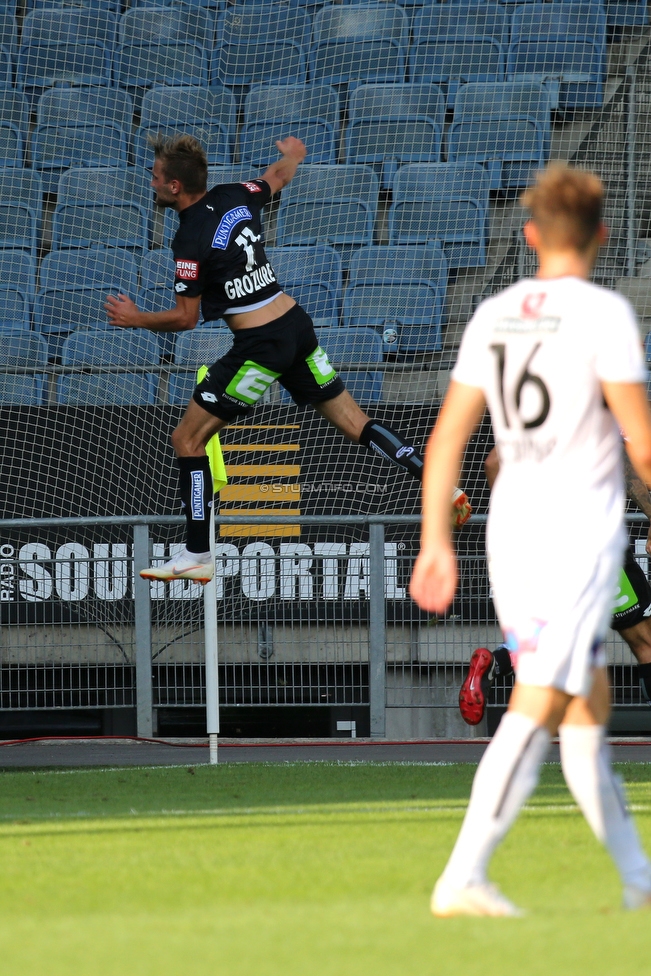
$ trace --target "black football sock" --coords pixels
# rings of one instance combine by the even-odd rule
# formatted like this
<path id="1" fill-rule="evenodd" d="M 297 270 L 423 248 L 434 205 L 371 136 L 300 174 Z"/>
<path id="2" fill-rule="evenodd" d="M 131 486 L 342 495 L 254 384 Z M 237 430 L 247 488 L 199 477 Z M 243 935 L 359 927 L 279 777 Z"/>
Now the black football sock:
<path id="1" fill-rule="evenodd" d="M 423 468 L 423 457 L 416 448 L 406 442 L 400 434 L 378 421 L 370 420 L 363 429 L 358 441 L 369 449 L 379 454 L 409 473 L 422 482 Z"/>
<path id="2" fill-rule="evenodd" d="M 493 656 L 495 664 L 495 669 L 493 675 L 494 678 L 507 676 L 513 673 L 514 669 L 509 651 L 503 644 L 493 651 Z"/>
<path id="3" fill-rule="evenodd" d="M 187 539 L 186 546 L 189 552 L 198 554 L 210 552 L 210 514 L 213 501 L 213 486 L 208 456 L 204 455 L 200 457 L 178 457 L 180 493 L 182 506 L 187 522 Z"/>
<path id="4" fill-rule="evenodd" d="M 647 663 L 645 664 L 638 664 L 639 683 L 643 699 L 651 704 L 651 663 Z"/>

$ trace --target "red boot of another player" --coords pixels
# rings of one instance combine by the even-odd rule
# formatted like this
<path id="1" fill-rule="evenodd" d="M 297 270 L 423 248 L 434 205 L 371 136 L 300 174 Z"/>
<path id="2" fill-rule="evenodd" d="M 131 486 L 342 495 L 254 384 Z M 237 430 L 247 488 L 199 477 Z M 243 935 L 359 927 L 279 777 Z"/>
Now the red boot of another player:
<path id="1" fill-rule="evenodd" d="M 493 681 L 495 666 L 494 654 L 486 648 L 478 648 L 472 655 L 467 676 L 462 685 L 459 695 L 459 708 L 464 721 L 470 725 L 478 725 L 484 716 L 487 696 Z"/>

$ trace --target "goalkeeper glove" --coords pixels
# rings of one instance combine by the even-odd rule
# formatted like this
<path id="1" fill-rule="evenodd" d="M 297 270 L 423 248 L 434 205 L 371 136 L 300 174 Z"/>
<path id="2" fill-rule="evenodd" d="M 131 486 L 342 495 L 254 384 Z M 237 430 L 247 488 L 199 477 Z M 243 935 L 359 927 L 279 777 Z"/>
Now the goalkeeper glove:
<path id="1" fill-rule="evenodd" d="M 469 500 L 465 492 L 458 488 L 455 488 L 453 493 L 452 502 L 452 527 L 457 529 L 462 527 L 470 517 L 472 510 Z"/>

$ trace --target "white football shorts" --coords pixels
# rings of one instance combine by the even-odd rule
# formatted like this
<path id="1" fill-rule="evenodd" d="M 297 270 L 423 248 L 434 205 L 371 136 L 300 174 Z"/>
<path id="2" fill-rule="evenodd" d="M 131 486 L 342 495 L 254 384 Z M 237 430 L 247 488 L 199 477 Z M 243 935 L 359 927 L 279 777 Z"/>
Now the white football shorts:
<path id="1" fill-rule="evenodd" d="M 594 669 L 607 665 L 603 641 L 611 618 L 613 597 L 623 560 L 622 539 L 617 539 L 603 552 L 574 553 L 572 558 L 556 550 L 553 560 L 535 551 L 526 560 L 489 560 L 494 601 L 506 644 L 514 658 L 517 680 L 520 684 L 557 688 L 573 696 L 587 696 L 591 688 Z"/>

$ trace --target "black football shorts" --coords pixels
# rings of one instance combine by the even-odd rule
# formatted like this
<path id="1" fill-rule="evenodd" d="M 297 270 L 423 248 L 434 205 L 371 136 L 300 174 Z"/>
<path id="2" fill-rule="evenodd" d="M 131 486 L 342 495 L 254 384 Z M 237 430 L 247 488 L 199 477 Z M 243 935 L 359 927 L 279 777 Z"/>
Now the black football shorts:
<path id="1" fill-rule="evenodd" d="M 297 304 L 281 317 L 262 326 L 235 331 L 232 347 L 224 356 L 210 367 L 208 373 L 192 394 L 194 401 L 211 414 L 227 422 L 250 412 L 276 379 L 287 391 L 298 406 L 322 402 L 338 396 L 345 388 L 343 382 L 329 362 L 327 354 L 319 345 L 310 316 Z"/>
<path id="2" fill-rule="evenodd" d="M 615 631 L 621 631 L 636 625 L 646 617 L 651 616 L 651 588 L 645 574 L 637 562 L 630 547 L 626 551 L 624 566 L 620 573 L 617 592 L 614 603 L 611 626 Z"/>

